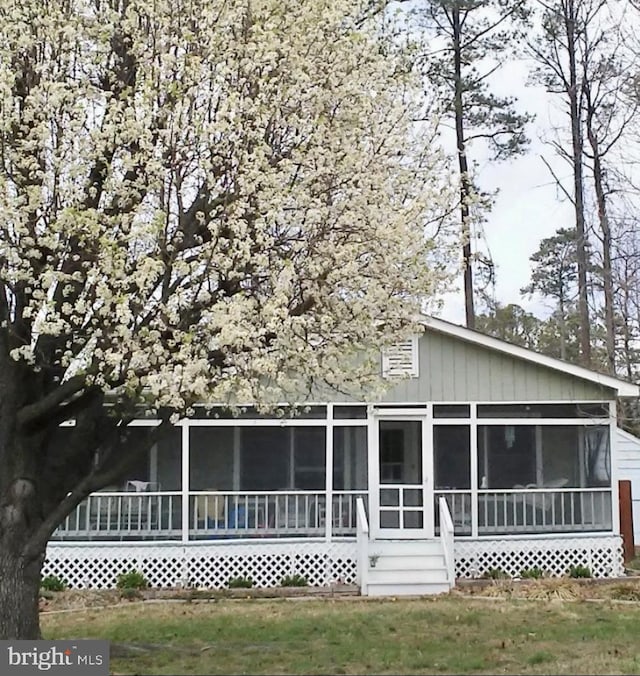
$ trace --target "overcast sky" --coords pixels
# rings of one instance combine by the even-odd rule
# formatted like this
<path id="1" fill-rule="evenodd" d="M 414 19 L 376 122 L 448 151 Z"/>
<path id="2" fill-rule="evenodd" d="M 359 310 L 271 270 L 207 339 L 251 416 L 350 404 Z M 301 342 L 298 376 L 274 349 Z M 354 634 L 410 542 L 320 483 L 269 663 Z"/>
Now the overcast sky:
<path id="1" fill-rule="evenodd" d="M 527 128 L 531 143 L 526 155 L 498 164 L 491 163 L 479 156 L 478 149 L 471 149 L 470 157 L 479 161 L 479 177 L 482 189 L 499 189 L 494 208 L 484 226 L 486 237 L 496 268 L 496 297 L 502 304 L 517 303 L 538 314 L 547 313 L 541 299 L 523 297 L 519 290 L 528 283 L 530 270 L 529 257 L 538 248 L 540 240 L 551 235 L 560 227 L 572 227 L 573 221 L 571 205 L 560 197 L 551 175 L 539 155 L 544 155 L 558 174 L 568 179 L 570 185 L 571 176 L 568 165 L 554 157 L 553 150 L 541 140 L 541 136 L 549 135 L 553 121 L 561 119 L 558 106 L 542 87 L 527 84 L 528 65 L 523 62 L 514 62 L 502 68 L 493 88 L 496 93 L 516 95 L 520 102 L 517 109 L 536 114 L 536 120 Z M 457 323 L 464 323 L 464 300 L 460 278 L 458 291 L 447 295 L 441 317 Z"/>

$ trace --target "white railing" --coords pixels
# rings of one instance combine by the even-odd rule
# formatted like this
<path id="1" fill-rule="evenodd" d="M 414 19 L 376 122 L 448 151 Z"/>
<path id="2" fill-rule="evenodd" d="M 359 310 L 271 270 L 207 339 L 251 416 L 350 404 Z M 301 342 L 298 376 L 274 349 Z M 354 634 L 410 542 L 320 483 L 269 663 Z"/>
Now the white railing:
<path id="1" fill-rule="evenodd" d="M 91 495 L 84 501 L 66 518 L 53 535 L 53 539 L 94 539 L 157 538 L 162 539 L 179 537 L 181 526 L 181 494 L 177 492 L 100 492 Z"/>
<path id="2" fill-rule="evenodd" d="M 447 574 L 447 581 L 452 588 L 455 583 L 455 569 L 454 546 L 454 526 L 449 509 L 447 501 L 445 497 L 439 497 L 439 513 L 440 535 L 444 555 Z"/>
<path id="3" fill-rule="evenodd" d="M 327 504 L 326 493 L 303 491 L 257 492 L 222 491 L 200 491 L 190 493 L 189 529 L 191 537 L 202 538 L 258 536 L 265 537 L 294 536 L 318 536 L 326 534 Z M 336 535 L 356 535 L 356 499 L 364 494 L 358 491 L 337 491 L 332 494 L 331 519 L 331 534 Z"/>
<path id="4" fill-rule="evenodd" d="M 327 500 L 325 492 L 293 491 L 267 492 L 221 492 L 204 491 L 189 493 L 188 525 L 190 538 L 201 539 L 256 537 L 323 536 L 329 531 L 332 537 L 355 536 L 357 523 L 356 499 L 367 495 L 361 491 L 336 491 L 331 494 L 331 523 L 327 524 Z M 68 516 L 54 534 L 54 540 L 133 539 L 182 539 L 183 492 L 128 492 L 100 492 L 91 495 Z"/>
<path id="5" fill-rule="evenodd" d="M 612 529 L 611 488 L 571 488 L 551 489 L 537 489 L 489 490 L 478 491 L 478 534 L 535 533 L 591 531 L 604 531 Z"/>
<path id="6" fill-rule="evenodd" d="M 368 556 L 369 534 L 369 528 L 364 501 L 360 496 L 356 500 L 357 520 L 356 529 L 357 551 L 357 581 L 360 587 L 361 595 L 365 596 L 368 592 L 368 575 L 369 563 Z"/>
<path id="7" fill-rule="evenodd" d="M 466 490 L 444 490 L 435 492 L 435 501 L 436 513 L 439 514 L 439 502 L 441 498 L 446 500 L 448 506 L 448 510 L 454 526 L 454 530 L 457 535 L 471 535 L 472 531 L 472 495 L 470 491 Z M 436 525 L 436 531 L 439 526 L 439 521 Z"/>
<path id="8" fill-rule="evenodd" d="M 442 490 L 435 493 L 436 507 L 441 497 L 446 499 L 456 535 L 477 535 L 523 533 L 527 534 L 590 531 L 606 531 L 612 528 L 610 488 L 531 488 L 527 489 L 479 489 L 477 495 L 477 522 L 474 530 L 473 515 L 473 493 L 468 490 Z M 436 521 L 436 531 L 440 525 Z"/>

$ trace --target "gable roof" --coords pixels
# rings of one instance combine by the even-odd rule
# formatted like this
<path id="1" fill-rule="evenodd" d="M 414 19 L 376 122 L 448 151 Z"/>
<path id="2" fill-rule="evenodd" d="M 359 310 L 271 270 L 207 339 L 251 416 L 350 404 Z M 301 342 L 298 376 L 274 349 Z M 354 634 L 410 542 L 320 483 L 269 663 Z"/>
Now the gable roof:
<path id="1" fill-rule="evenodd" d="M 543 355 L 528 349 L 444 320 L 423 314 L 419 321 L 428 330 L 443 334 L 505 354 L 585 380 L 616 391 L 619 397 L 635 397 L 640 396 L 640 386 L 612 376 L 599 373 L 581 366 L 575 365 L 556 358 Z"/>

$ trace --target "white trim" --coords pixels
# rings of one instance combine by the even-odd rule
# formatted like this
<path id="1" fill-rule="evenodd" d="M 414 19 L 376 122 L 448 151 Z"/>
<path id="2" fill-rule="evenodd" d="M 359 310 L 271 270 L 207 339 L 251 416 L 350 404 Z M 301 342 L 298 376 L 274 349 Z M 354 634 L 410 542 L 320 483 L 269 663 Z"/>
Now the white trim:
<path id="1" fill-rule="evenodd" d="M 181 539 L 183 544 L 189 543 L 189 518 L 190 514 L 189 505 L 190 477 L 190 429 L 188 424 L 182 424 L 182 447 L 181 451 L 182 465 L 182 514 L 181 522 L 182 530 Z"/>
<path id="2" fill-rule="evenodd" d="M 542 366 L 615 390 L 622 397 L 640 397 L 640 387 L 623 380 L 596 372 L 586 368 L 565 362 L 559 359 L 540 354 L 520 346 L 515 345 L 467 328 L 430 316 L 422 316 L 420 322 L 429 330 L 455 337 L 470 343 L 475 344 Z"/>
<path id="3" fill-rule="evenodd" d="M 610 422 L 609 449 L 610 478 L 612 507 L 612 529 L 615 534 L 620 534 L 620 518 L 619 495 L 619 465 L 617 431 L 617 406 L 615 400 L 610 403 Z"/>
<path id="4" fill-rule="evenodd" d="M 325 538 L 327 542 L 331 542 L 332 538 L 333 516 L 333 486 L 334 444 L 334 436 L 333 405 L 329 405 L 327 424 L 325 434 L 325 490 L 326 494 L 325 509 Z"/>

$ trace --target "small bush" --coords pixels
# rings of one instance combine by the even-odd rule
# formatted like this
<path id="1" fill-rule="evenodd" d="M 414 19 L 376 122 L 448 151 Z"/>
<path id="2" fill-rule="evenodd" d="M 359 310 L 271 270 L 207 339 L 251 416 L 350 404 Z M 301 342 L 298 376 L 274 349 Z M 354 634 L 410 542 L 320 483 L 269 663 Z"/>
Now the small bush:
<path id="1" fill-rule="evenodd" d="M 592 578 L 592 572 L 588 566 L 577 565 L 569 567 L 569 577 L 574 578 Z"/>
<path id="2" fill-rule="evenodd" d="M 66 585 L 64 581 L 58 577 L 54 575 L 50 575 L 41 579 L 40 587 L 44 590 L 52 592 L 57 592 L 66 590 Z"/>
<path id="3" fill-rule="evenodd" d="M 304 587 L 308 586 L 308 582 L 307 578 L 303 576 L 298 574 L 283 577 L 280 583 L 282 587 Z"/>
<path id="4" fill-rule="evenodd" d="M 132 601 L 138 600 L 143 598 L 141 593 L 139 589 L 135 588 L 121 588 L 120 591 L 120 598 L 125 600 Z"/>
<path id="5" fill-rule="evenodd" d="M 230 578 L 227 585 L 230 588 L 249 588 L 253 587 L 254 583 L 251 577 L 240 576 L 238 577 Z"/>
<path id="6" fill-rule="evenodd" d="M 148 581 L 142 573 L 136 570 L 132 570 L 128 572 L 118 575 L 116 585 L 117 589 L 144 589 L 150 586 Z"/>
<path id="7" fill-rule="evenodd" d="M 520 572 L 520 577 L 523 579 L 542 579 L 545 575 L 545 571 L 538 567 L 533 567 L 524 569 Z"/>
<path id="8" fill-rule="evenodd" d="M 500 568 L 489 568 L 483 573 L 482 578 L 485 579 L 491 579 L 495 580 L 500 579 L 508 579 L 511 577 L 507 573 Z"/>

